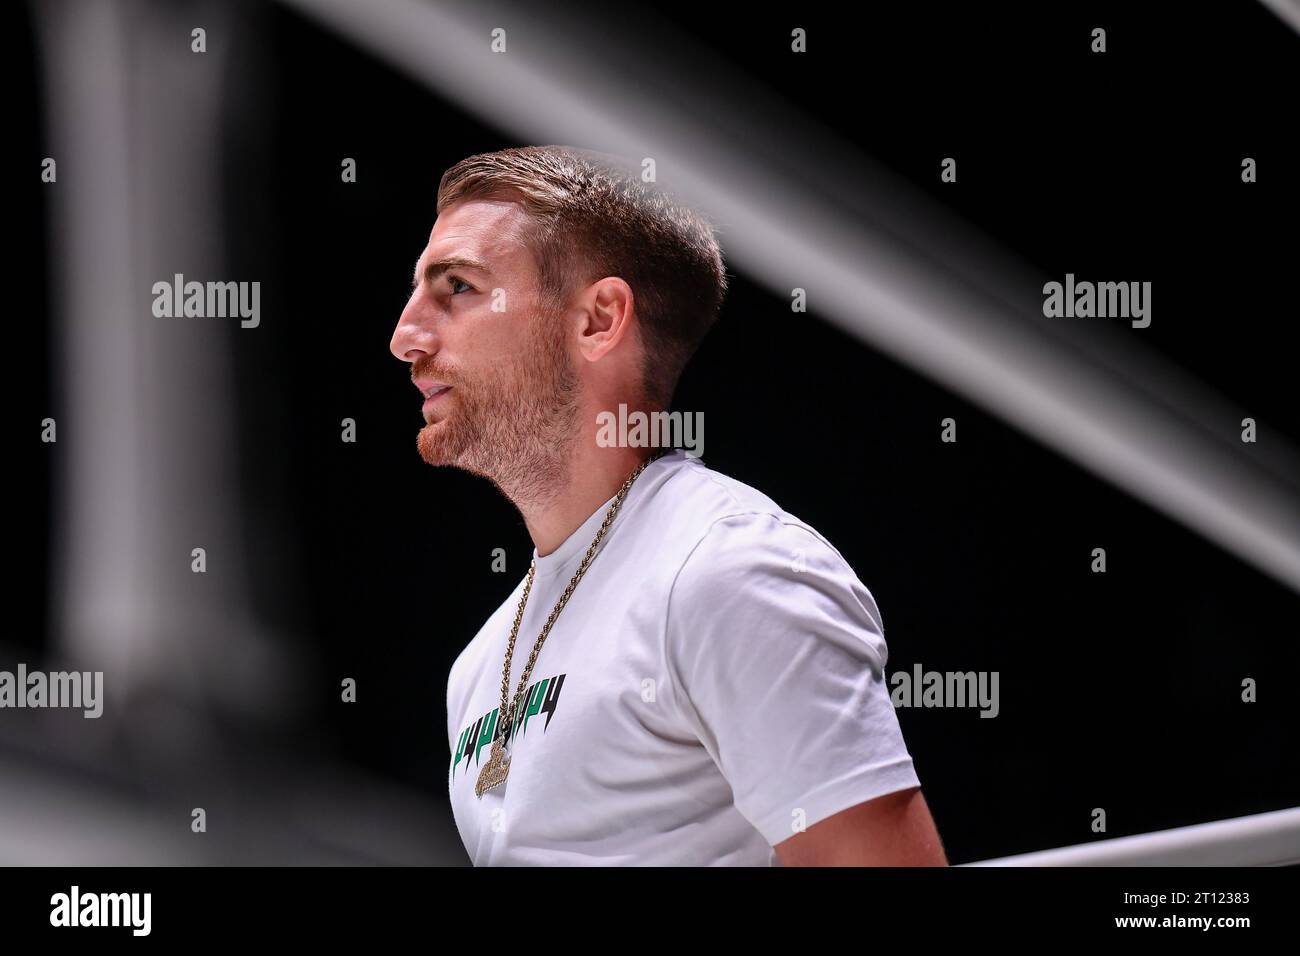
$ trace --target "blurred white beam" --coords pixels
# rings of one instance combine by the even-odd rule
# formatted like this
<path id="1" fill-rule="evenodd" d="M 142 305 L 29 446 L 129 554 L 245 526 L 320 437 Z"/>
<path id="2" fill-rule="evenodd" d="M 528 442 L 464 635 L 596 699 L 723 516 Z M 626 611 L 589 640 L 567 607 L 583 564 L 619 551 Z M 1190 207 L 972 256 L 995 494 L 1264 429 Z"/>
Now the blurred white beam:
<path id="1" fill-rule="evenodd" d="M 186 4 L 46 0 L 32 7 L 44 54 L 51 156 L 57 161 L 58 179 L 50 187 L 58 419 L 54 607 L 57 656 L 80 670 L 105 671 L 107 718 L 113 719 L 134 691 L 147 685 L 204 702 L 224 700 L 250 713 L 273 714 L 286 702 L 278 651 L 250 621 L 239 531 L 230 346 L 238 319 L 154 317 L 152 285 L 180 273 L 204 280 L 226 280 L 219 190 L 223 52 L 233 49 L 231 7 L 218 2 Z M 208 52 L 191 51 L 191 30 L 199 25 L 208 31 Z M 207 573 L 191 572 L 191 550 L 206 549 Z"/>
<path id="2" fill-rule="evenodd" d="M 1295 30 L 1300 33 L 1300 0 L 1260 0 L 1261 3 Z"/>

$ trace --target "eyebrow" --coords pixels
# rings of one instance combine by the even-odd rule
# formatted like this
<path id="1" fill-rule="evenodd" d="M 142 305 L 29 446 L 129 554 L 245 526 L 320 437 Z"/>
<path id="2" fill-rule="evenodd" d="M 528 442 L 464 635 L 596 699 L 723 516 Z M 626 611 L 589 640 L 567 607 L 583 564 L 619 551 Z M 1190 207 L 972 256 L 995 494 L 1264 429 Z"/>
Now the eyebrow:
<path id="1" fill-rule="evenodd" d="M 428 263 L 423 270 L 423 279 L 428 282 L 432 282 L 439 278 L 442 274 L 452 269 L 470 269 L 482 272 L 489 272 L 486 264 L 476 259 L 460 256 L 450 256 Z M 412 280 L 412 289 L 417 288 L 421 278 L 418 261 L 417 263 L 416 272 Z"/>

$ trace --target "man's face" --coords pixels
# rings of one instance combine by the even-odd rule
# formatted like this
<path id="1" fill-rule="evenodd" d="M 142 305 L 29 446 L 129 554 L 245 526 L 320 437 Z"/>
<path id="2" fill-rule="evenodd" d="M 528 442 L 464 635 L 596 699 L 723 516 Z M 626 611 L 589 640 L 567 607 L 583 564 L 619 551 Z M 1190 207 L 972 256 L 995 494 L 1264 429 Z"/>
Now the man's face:
<path id="1" fill-rule="evenodd" d="M 539 302 L 537 269 L 531 252 L 519 241 L 526 214 L 516 202 L 472 199 L 447 208 L 438 218 L 416 267 L 414 290 L 398 322 L 390 344 L 393 355 L 411 364 L 411 378 L 420 391 L 425 425 L 417 437 L 420 454 L 429 464 L 454 466 L 490 478 L 511 495 L 534 490 L 562 473 L 565 450 L 574 437 L 578 410 L 578 382 L 562 317 Z"/>

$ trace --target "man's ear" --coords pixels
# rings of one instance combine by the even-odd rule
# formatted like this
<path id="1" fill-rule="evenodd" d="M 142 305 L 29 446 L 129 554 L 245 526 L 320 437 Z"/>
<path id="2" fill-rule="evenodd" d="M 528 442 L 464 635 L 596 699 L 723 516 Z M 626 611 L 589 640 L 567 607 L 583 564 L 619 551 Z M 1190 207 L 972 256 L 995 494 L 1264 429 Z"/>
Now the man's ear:
<path id="1" fill-rule="evenodd" d="M 631 288 L 623 279 L 616 277 L 605 277 L 589 285 L 578 302 L 580 313 L 577 340 L 579 349 L 588 361 L 596 361 L 614 349 L 630 334 L 634 323 L 634 298 Z"/>

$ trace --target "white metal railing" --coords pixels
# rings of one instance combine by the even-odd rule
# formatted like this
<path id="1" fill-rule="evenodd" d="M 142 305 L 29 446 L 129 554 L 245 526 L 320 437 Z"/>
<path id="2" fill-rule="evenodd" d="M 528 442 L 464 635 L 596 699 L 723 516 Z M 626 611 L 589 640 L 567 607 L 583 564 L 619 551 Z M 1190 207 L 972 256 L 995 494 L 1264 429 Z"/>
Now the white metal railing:
<path id="1" fill-rule="evenodd" d="M 1300 806 L 1278 811 L 1066 847 L 986 860 L 963 865 L 974 866 L 1276 866 L 1300 863 Z"/>

